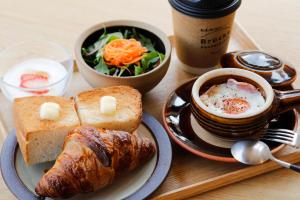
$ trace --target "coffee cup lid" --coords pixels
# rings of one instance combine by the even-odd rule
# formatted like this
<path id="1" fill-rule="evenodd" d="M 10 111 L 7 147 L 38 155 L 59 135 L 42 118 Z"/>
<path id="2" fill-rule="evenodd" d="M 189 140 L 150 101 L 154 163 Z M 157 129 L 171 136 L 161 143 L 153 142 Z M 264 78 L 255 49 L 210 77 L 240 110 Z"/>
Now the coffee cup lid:
<path id="1" fill-rule="evenodd" d="M 225 16 L 235 11 L 240 6 L 241 2 L 241 0 L 169 0 L 169 2 L 173 8 L 180 12 L 193 17 L 204 18 L 216 18 Z"/>

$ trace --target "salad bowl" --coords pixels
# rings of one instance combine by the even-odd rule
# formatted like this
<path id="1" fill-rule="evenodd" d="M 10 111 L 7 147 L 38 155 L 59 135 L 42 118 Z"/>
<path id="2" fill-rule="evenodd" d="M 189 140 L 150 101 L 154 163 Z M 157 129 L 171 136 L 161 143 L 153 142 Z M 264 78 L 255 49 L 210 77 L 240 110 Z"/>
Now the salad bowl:
<path id="1" fill-rule="evenodd" d="M 128 85 L 137 89 L 142 93 L 146 93 L 156 86 L 162 79 L 165 75 L 169 67 L 171 55 L 171 44 L 166 34 L 153 26 L 142 22 L 127 20 L 119 20 L 115 21 L 110 21 L 97 24 L 84 31 L 79 37 L 75 45 L 75 58 L 79 71 L 87 82 L 93 87 L 105 87 L 115 85 Z M 118 42 L 117 46 L 119 47 L 125 40 L 138 45 L 142 48 L 146 49 L 137 62 L 128 64 L 122 60 L 109 60 L 105 57 L 108 53 L 108 46 Z M 118 57 L 125 59 L 124 56 L 114 54 L 113 58 Z M 114 65 L 111 63 L 119 63 L 120 65 Z M 128 51 L 133 50 L 129 48 Z"/>

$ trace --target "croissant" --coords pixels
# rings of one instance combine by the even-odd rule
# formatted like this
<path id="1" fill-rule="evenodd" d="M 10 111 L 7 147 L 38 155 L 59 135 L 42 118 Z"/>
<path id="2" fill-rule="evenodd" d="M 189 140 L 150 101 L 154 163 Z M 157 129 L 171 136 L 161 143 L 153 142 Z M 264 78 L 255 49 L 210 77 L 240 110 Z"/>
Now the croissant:
<path id="1" fill-rule="evenodd" d="M 79 193 L 83 193 L 92 192 L 104 187 L 112 183 L 116 177 L 129 171 L 134 169 L 152 157 L 156 150 L 154 143 L 147 138 L 141 138 L 135 133 L 131 134 L 121 131 L 114 131 L 101 129 L 97 129 L 92 127 L 78 127 L 69 133 L 65 140 L 62 153 L 58 157 L 54 165 L 41 179 L 35 189 L 36 193 L 41 197 L 62 198 L 67 198 Z"/>

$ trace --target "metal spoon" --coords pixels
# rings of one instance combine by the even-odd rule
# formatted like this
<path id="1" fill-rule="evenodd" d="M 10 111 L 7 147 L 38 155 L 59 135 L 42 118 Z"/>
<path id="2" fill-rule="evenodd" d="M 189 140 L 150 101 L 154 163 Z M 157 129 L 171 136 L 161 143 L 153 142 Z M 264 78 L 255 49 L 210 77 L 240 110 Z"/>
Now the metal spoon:
<path id="1" fill-rule="evenodd" d="M 255 165 L 263 163 L 268 160 L 271 160 L 286 168 L 288 168 L 300 173 L 300 166 L 294 165 L 278 159 L 273 156 L 269 148 L 265 143 L 261 141 L 249 140 L 242 140 L 244 141 L 239 141 L 234 144 L 231 148 L 231 153 L 235 159 L 242 163 L 249 165 Z"/>

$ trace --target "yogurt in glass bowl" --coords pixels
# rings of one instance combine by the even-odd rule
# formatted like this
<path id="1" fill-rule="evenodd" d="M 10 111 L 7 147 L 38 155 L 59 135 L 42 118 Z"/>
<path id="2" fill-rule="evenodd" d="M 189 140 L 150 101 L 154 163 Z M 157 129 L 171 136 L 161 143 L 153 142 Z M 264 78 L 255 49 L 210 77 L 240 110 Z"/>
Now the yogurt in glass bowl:
<path id="1" fill-rule="evenodd" d="M 1 90 L 8 100 L 13 101 L 15 98 L 27 96 L 39 96 L 43 95 L 52 96 L 63 96 L 70 82 L 73 71 L 73 61 L 71 56 L 64 47 L 48 41 L 36 40 L 37 41 L 24 42 L 5 49 L 0 52 L 0 80 Z"/>

